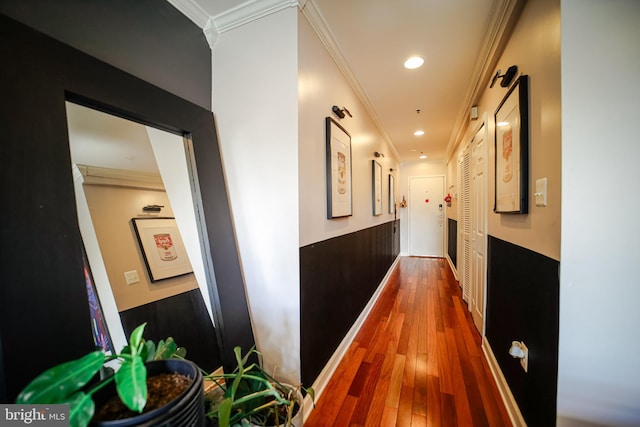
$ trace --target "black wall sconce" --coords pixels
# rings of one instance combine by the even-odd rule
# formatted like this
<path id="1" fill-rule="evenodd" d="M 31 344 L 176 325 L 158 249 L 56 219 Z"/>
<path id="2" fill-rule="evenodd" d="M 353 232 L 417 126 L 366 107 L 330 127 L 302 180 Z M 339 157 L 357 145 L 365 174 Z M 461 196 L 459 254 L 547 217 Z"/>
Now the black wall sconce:
<path id="1" fill-rule="evenodd" d="M 384 158 L 385 157 L 384 154 L 376 151 L 375 153 L 374 151 L 374 156 L 377 158 L 382 157 Z"/>
<path id="2" fill-rule="evenodd" d="M 341 108 L 336 105 L 335 104 L 332 108 L 333 113 L 337 115 L 341 119 L 345 117 L 345 113 L 351 117 L 353 117 L 351 113 L 344 107 Z"/>
<path id="3" fill-rule="evenodd" d="M 147 205 L 142 208 L 143 213 L 144 212 L 159 213 L 164 206 L 160 205 Z"/>
<path id="4" fill-rule="evenodd" d="M 518 67 L 515 65 L 510 66 L 504 74 L 500 74 L 502 70 L 498 69 L 496 73 L 492 79 L 490 86 L 491 89 L 498 79 L 502 79 L 500 83 L 500 87 L 508 87 L 513 80 L 518 71 Z"/>

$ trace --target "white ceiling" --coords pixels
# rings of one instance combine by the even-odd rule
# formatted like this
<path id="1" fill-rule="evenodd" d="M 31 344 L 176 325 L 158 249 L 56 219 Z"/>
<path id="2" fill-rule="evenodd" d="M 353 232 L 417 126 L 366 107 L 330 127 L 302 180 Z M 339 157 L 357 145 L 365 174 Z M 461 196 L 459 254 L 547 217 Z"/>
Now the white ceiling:
<path id="1" fill-rule="evenodd" d="M 72 163 L 76 164 L 149 173 L 159 173 L 146 129 L 143 125 L 70 102 L 66 102 L 71 157 Z"/>
<path id="2" fill-rule="evenodd" d="M 468 122 L 469 109 L 486 86 L 491 75 L 495 72 L 491 60 L 515 7 L 524 0 L 235 0 L 167 0 L 200 26 L 211 41 L 211 31 L 220 33 L 286 7 L 300 7 L 315 28 L 381 132 L 399 155 L 401 162 L 416 161 L 422 151 L 431 162 L 445 160 L 464 123 Z M 155 169 L 155 162 L 143 163 L 144 159 L 153 160 L 144 126 L 122 126 L 126 121 L 69 104 L 70 129 L 75 163 L 114 168 L 148 171 Z M 405 70 L 402 64 L 409 55 L 421 55 L 426 63 L 417 70 Z M 128 141 L 125 151 L 114 150 L 121 141 Z M 417 128 L 425 131 L 425 136 L 417 137 L 412 134 Z M 84 123 L 95 123 L 92 129 L 87 128 Z M 140 141 L 134 148 L 131 141 Z"/>
<path id="3" fill-rule="evenodd" d="M 300 7 L 316 29 L 320 28 L 325 41 L 358 94 L 381 131 L 395 148 L 403 161 L 416 160 L 422 151 L 432 160 L 445 160 L 448 146 L 455 138 L 460 126 L 467 118 L 475 97 L 478 93 L 478 81 L 487 82 L 487 74 L 496 71 L 487 69 L 487 56 L 495 46 L 490 46 L 497 30 L 502 23 L 504 9 L 518 0 L 302 0 L 167 0 L 206 30 L 207 25 L 223 33 L 229 26 L 230 16 L 239 17 L 244 9 L 255 16 L 259 16 L 255 11 L 261 7 L 265 10 L 276 10 L 275 5 Z M 421 55 L 426 63 L 418 70 L 405 70 L 401 64 L 411 55 Z M 204 20 L 193 16 L 194 8 L 210 18 L 206 26 Z M 412 134 L 417 128 L 425 131 L 425 136 L 417 137 Z"/>

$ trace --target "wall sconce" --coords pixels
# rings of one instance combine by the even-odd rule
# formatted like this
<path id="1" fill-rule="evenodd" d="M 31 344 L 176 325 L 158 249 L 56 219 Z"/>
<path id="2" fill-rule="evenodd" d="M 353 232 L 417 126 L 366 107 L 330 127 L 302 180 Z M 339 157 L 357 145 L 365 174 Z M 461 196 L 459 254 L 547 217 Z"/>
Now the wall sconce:
<path id="1" fill-rule="evenodd" d="M 382 157 L 384 158 L 385 157 L 384 154 L 376 151 L 375 153 L 374 151 L 374 156 L 377 158 Z"/>
<path id="2" fill-rule="evenodd" d="M 147 205 L 142 208 L 143 213 L 144 212 L 151 213 L 159 213 L 164 206 L 160 205 Z"/>
<path id="3" fill-rule="evenodd" d="M 341 119 L 345 117 L 345 113 L 351 117 L 353 117 L 351 113 L 344 106 L 341 108 L 336 105 L 335 105 L 333 106 L 332 107 L 332 112 L 337 115 Z"/>
<path id="4" fill-rule="evenodd" d="M 517 73 L 519 68 L 515 65 L 509 67 L 505 73 L 501 75 L 501 71 L 499 68 L 496 73 L 492 79 L 490 86 L 491 89 L 497 80 L 497 79 L 501 79 L 500 86 L 504 87 L 508 87 Z"/>
<path id="5" fill-rule="evenodd" d="M 402 200 L 399 205 L 401 208 L 405 208 L 407 206 L 407 202 L 405 197 L 403 194 Z"/>

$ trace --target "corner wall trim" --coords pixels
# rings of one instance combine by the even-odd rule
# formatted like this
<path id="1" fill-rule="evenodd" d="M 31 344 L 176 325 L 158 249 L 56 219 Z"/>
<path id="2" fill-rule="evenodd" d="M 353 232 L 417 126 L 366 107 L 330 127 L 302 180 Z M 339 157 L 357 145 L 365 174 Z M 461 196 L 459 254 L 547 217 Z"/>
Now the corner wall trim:
<path id="1" fill-rule="evenodd" d="M 514 427 L 528 427 L 514 397 L 511 391 L 488 341 L 485 335 L 482 338 L 482 346 L 483 352 L 490 368 L 510 419 Z"/>
<path id="2" fill-rule="evenodd" d="M 390 277 L 398 265 L 401 255 L 398 255 L 384 277 L 373 295 L 363 310 L 345 336 L 331 357 L 314 382 L 312 386 L 315 392 L 315 400 L 319 399 L 342 359 L 346 353 L 366 319 L 372 310 L 387 284 Z M 304 408 L 314 408 L 309 395 L 305 396 Z M 305 409 L 304 417 L 305 422 L 313 409 L 309 410 Z"/>

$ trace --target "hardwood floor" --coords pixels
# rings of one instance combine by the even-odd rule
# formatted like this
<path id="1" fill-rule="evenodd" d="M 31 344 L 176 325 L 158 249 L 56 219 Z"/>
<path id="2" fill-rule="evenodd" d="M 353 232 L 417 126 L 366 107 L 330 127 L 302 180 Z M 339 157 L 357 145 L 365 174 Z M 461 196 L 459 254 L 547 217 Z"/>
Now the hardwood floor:
<path id="1" fill-rule="evenodd" d="M 480 347 L 481 338 L 475 328 L 466 304 L 462 299 L 460 288 L 445 259 L 402 257 L 384 291 L 339 365 L 304 427 L 328 426 L 512 426 Z"/>

